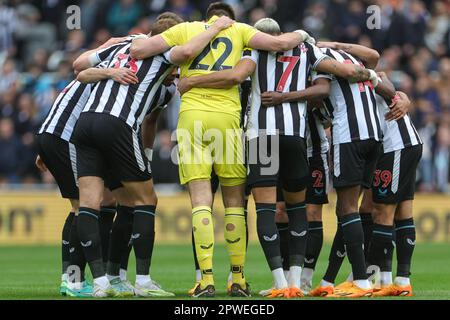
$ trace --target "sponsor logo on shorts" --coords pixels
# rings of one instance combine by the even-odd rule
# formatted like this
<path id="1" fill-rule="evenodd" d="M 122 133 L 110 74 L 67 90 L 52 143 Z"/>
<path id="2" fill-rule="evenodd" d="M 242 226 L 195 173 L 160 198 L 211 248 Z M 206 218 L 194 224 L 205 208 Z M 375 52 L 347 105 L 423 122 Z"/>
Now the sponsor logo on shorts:
<path id="1" fill-rule="evenodd" d="M 90 240 L 84 243 L 81 241 L 80 240 L 80 244 L 84 247 L 88 247 L 92 245 L 92 241 Z"/>
<path id="2" fill-rule="evenodd" d="M 378 188 L 378 196 L 381 197 L 387 197 L 388 190 L 386 189 Z"/>

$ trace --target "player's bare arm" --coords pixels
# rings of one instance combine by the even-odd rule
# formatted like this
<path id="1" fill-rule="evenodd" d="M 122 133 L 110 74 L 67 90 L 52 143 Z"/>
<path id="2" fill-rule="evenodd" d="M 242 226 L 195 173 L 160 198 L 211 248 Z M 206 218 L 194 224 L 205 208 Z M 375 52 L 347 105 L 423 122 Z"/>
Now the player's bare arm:
<path id="1" fill-rule="evenodd" d="M 283 34 L 276 36 L 270 35 L 263 32 L 259 32 L 254 35 L 250 40 L 248 44 L 249 47 L 255 49 L 267 51 L 271 51 L 280 52 L 289 50 L 297 46 L 301 43 L 306 41 L 314 43 L 313 38 L 310 37 L 309 34 L 302 30 L 296 30 L 298 31 Z"/>
<path id="2" fill-rule="evenodd" d="M 396 93 L 395 87 L 384 72 L 377 72 L 378 75 L 382 81 L 375 89 L 376 93 L 387 99 L 391 100 L 395 97 Z"/>
<path id="3" fill-rule="evenodd" d="M 218 19 L 206 30 L 192 39 L 187 43 L 176 48 L 171 54 L 172 63 L 180 64 L 196 57 L 211 40 L 221 31 L 231 26 L 235 22 L 226 16 L 223 16 Z M 160 34 L 149 38 L 142 38 L 134 39 L 131 46 L 130 51 L 131 56 L 136 59 L 144 59 L 164 52 L 170 49 L 170 47 Z"/>
<path id="4" fill-rule="evenodd" d="M 375 69 L 377 65 L 380 58 L 379 53 L 375 50 L 361 45 L 346 43 L 334 42 L 318 41 L 317 46 L 321 48 L 325 47 L 326 48 L 330 48 L 336 50 L 341 50 L 346 52 L 361 59 L 367 67 L 371 69 Z"/>
<path id="5" fill-rule="evenodd" d="M 182 95 L 193 88 L 207 88 L 228 89 L 245 81 L 249 76 L 253 74 L 256 68 L 255 62 L 250 59 L 242 59 L 234 68 L 220 71 L 205 75 L 185 78 L 181 79 L 177 86 L 179 91 Z"/>
<path id="6" fill-rule="evenodd" d="M 367 69 L 358 65 L 352 64 L 345 64 L 331 58 L 321 60 L 317 66 L 316 65 L 316 70 L 326 73 L 333 74 L 339 77 L 345 78 L 352 82 L 358 82 L 371 81 L 375 88 L 379 82 L 378 77 L 375 71 L 371 69 Z"/>
<path id="7" fill-rule="evenodd" d="M 99 50 L 104 49 L 119 43 L 123 42 L 126 38 L 127 37 L 117 37 L 115 38 L 111 38 L 103 44 L 95 49 L 86 51 L 82 54 L 75 60 L 73 64 L 73 68 L 76 73 L 78 73 L 88 68 L 93 67 L 93 66 L 90 59 L 91 55 L 98 51 Z"/>
<path id="8" fill-rule="evenodd" d="M 386 121 L 396 121 L 400 119 L 406 114 L 409 112 L 409 107 L 410 109 L 411 102 L 408 97 L 404 92 L 396 92 L 396 95 L 391 105 L 389 106 L 390 110 L 385 116 Z"/>
<path id="9" fill-rule="evenodd" d="M 111 79 L 123 85 L 138 84 L 139 80 L 136 75 L 131 69 L 127 68 L 107 68 L 103 69 L 97 68 L 90 68 L 80 72 L 76 79 L 82 83 L 95 83 L 107 79 Z"/>
<path id="10" fill-rule="evenodd" d="M 330 82 L 328 79 L 320 78 L 315 81 L 313 85 L 309 87 L 304 90 L 288 92 L 265 92 L 261 94 L 261 101 L 263 106 L 267 107 L 280 105 L 287 102 L 302 102 L 312 100 L 322 100 L 328 97 L 331 89 Z"/>

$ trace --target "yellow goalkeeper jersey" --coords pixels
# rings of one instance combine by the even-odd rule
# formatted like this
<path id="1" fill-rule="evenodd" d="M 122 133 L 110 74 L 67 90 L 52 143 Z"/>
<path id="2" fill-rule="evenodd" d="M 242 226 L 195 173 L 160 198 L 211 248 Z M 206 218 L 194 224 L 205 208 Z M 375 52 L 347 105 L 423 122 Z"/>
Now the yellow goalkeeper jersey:
<path id="1" fill-rule="evenodd" d="M 250 40 L 258 32 L 255 28 L 243 23 L 234 23 L 230 28 L 221 31 L 203 51 L 194 59 L 185 63 L 179 67 L 181 70 L 180 77 L 188 77 L 202 75 L 218 71 L 232 68 L 241 60 L 243 49 L 247 47 Z M 222 112 L 235 115 L 240 116 L 241 109 L 238 85 L 231 88 L 227 89 L 194 88 L 183 95 L 180 113 L 187 110 L 196 110 L 216 112 Z M 176 25 L 160 34 L 169 46 L 183 45 L 195 36 L 202 32 L 219 17 L 214 16 L 207 22 L 187 22 Z"/>

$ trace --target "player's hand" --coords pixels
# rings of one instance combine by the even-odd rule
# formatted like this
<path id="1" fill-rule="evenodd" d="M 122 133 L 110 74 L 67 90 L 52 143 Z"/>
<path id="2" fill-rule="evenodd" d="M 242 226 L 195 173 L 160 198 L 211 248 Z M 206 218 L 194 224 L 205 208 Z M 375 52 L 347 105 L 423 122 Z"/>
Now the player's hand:
<path id="1" fill-rule="evenodd" d="M 337 42 L 327 41 L 320 41 L 316 43 L 316 46 L 320 48 L 324 48 L 337 49 L 338 45 L 338 43 Z"/>
<path id="2" fill-rule="evenodd" d="M 213 27 L 217 29 L 219 31 L 229 28 L 230 26 L 234 24 L 235 21 L 230 18 L 226 16 L 222 16 L 214 22 L 212 26 Z"/>
<path id="3" fill-rule="evenodd" d="M 311 44 L 314 45 L 316 44 L 316 40 L 310 35 L 305 31 L 300 29 L 293 32 L 299 33 L 302 37 L 302 42 L 306 42 Z"/>
<path id="4" fill-rule="evenodd" d="M 185 78 L 180 78 L 180 79 L 177 84 L 177 88 L 180 93 L 181 96 L 192 89 L 192 87 L 190 83 L 190 81 L 188 77 L 183 77 Z"/>
<path id="5" fill-rule="evenodd" d="M 411 103 L 407 95 L 402 92 L 398 92 L 391 105 L 389 106 L 390 110 L 385 116 L 385 120 L 388 121 L 396 121 L 400 119 L 404 116 L 409 112 L 409 107 Z"/>
<path id="6" fill-rule="evenodd" d="M 266 92 L 262 94 L 261 95 L 261 103 L 266 107 L 275 106 L 283 103 L 283 93 L 277 92 Z"/>
<path id="7" fill-rule="evenodd" d="M 111 68 L 111 74 L 110 78 L 115 81 L 123 85 L 137 84 L 139 83 L 139 79 L 138 78 L 134 72 L 128 68 L 119 68 L 117 69 Z"/>
<path id="8" fill-rule="evenodd" d="M 38 169 L 42 172 L 47 172 L 48 169 L 47 168 L 40 156 L 38 155 L 35 161 L 35 164 Z"/>
<path id="9" fill-rule="evenodd" d="M 122 42 L 126 40 L 126 37 L 113 37 L 108 40 L 102 45 L 98 48 L 106 48 Z"/>
<path id="10" fill-rule="evenodd" d="M 370 80 L 374 88 L 375 88 L 379 85 L 378 84 L 382 82 L 381 78 L 380 78 L 374 70 L 370 69 L 368 69 L 370 74 L 369 82 Z"/>

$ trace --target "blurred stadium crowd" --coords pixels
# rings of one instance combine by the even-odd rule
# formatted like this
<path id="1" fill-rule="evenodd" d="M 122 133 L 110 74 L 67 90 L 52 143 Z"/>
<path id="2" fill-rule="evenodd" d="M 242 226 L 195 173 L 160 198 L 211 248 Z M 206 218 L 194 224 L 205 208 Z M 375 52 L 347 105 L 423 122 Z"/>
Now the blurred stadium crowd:
<path id="1" fill-rule="evenodd" d="M 35 167 L 34 134 L 48 111 L 55 97 L 74 77 L 71 66 L 74 59 L 84 50 L 98 46 L 112 36 L 120 36 L 130 33 L 150 33 L 152 21 L 158 13 L 169 10 L 179 14 L 187 20 L 202 19 L 202 13 L 213 0 L 11 0 L 0 0 L 0 185 L 50 183 L 54 182 L 49 174 L 40 174 Z M 398 89 L 407 93 L 413 100 L 412 115 L 425 143 L 419 176 L 419 190 L 425 192 L 450 192 L 450 1 L 428 0 L 321 0 L 317 1 L 279 0 L 227 0 L 235 7 L 239 20 L 251 24 L 268 15 L 278 20 L 286 32 L 301 27 L 313 34 L 316 38 L 358 43 L 377 49 L 382 54 L 378 69 L 386 72 Z M 156 183 L 176 183 L 178 178 L 176 166 L 170 161 L 170 152 L 173 145 L 170 136 L 176 125 L 177 110 L 167 110 L 161 121 L 154 156 L 153 170 Z M 366 8 L 373 4 L 381 6 L 381 29 L 369 30 L 366 26 L 367 17 Z M 67 7 L 74 4 L 81 7 L 81 30 L 68 30 L 66 23 L 68 16 Z"/>

